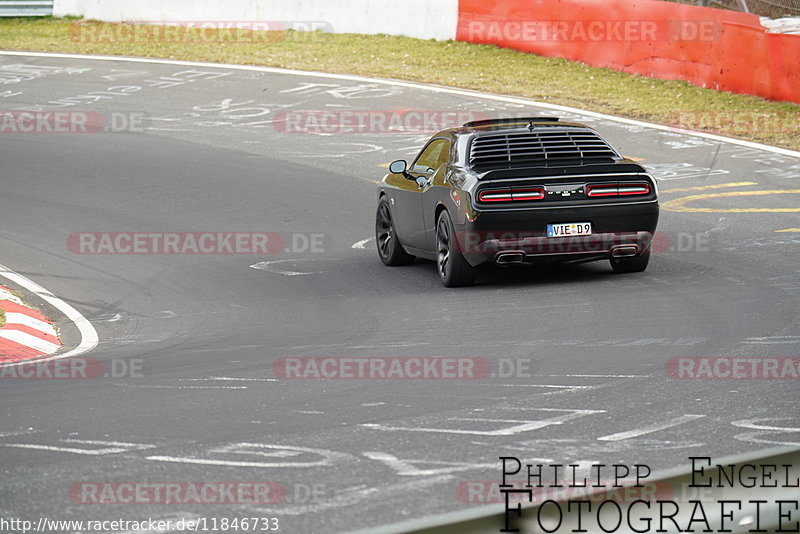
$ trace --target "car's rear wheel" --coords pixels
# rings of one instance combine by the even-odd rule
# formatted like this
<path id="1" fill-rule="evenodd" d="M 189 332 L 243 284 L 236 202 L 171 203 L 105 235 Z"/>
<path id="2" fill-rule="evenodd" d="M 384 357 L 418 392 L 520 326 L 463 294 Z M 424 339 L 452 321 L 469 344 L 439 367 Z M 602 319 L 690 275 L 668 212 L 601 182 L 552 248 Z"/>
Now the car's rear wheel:
<path id="1" fill-rule="evenodd" d="M 391 215 L 388 201 L 384 197 L 379 202 L 376 215 L 376 241 L 378 253 L 381 260 L 386 266 L 393 266 L 406 265 L 412 263 L 416 258 L 405 251 L 397 238 Z"/>
<path id="2" fill-rule="evenodd" d="M 437 243 L 437 270 L 440 280 L 445 287 L 453 287 L 469 285 L 475 281 L 476 275 L 476 269 L 468 263 L 460 251 L 453 227 L 452 221 L 448 213 L 445 209 L 440 214 L 437 221 L 436 233 Z"/>
<path id="3" fill-rule="evenodd" d="M 650 249 L 647 249 L 639 255 L 627 258 L 611 258 L 610 260 L 611 266 L 615 273 L 625 273 L 642 272 L 647 268 L 650 257 Z"/>

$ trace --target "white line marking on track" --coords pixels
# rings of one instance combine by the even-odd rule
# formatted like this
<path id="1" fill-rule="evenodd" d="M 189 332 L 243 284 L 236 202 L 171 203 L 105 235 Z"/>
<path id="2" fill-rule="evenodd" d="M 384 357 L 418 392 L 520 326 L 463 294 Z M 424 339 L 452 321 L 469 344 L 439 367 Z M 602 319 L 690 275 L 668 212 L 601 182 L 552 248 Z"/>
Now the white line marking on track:
<path id="1" fill-rule="evenodd" d="M 507 423 L 518 423 L 518 424 L 494 430 L 451 429 L 445 428 L 434 428 L 412 427 L 392 426 L 376 423 L 359 424 L 362 427 L 376 430 L 389 431 L 398 431 L 457 434 L 491 436 L 508 436 L 539 429 L 554 425 L 560 425 L 571 420 L 594 414 L 605 413 L 605 410 L 579 410 L 544 408 L 527 409 L 534 411 L 557 412 L 567 412 L 560 415 L 545 419 L 533 421 L 508 419 L 462 418 L 448 418 L 448 421 Z"/>
<path id="2" fill-rule="evenodd" d="M 731 422 L 732 426 L 756 431 L 735 435 L 734 439 L 748 443 L 767 444 L 775 446 L 779 445 L 797 447 L 800 443 L 797 441 L 781 441 L 764 438 L 776 434 L 788 434 L 800 432 L 800 428 L 794 427 L 785 427 L 757 424 L 761 422 L 767 422 L 788 420 L 790 418 L 758 418 L 741 420 Z"/>
<path id="3" fill-rule="evenodd" d="M 170 389 L 181 390 L 185 389 L 204 390 L 240 390 L 247 389 L 247 386 L 205 386 L 183 385 L 159 385 L 135 384 L 115 383 L 114 386 L 119 387 L 146 389 Z"/>
<path id="4" fill-rule="evenodd" d="M 155 447 L 154 445 L 90 440 L 89 440 L 62 439 L 63 443 L 74 443 L 90 445 L 100 445 L 102 448 L 92 449 L 68 447 L 63 447 L 52 445 L 28 444 L 20 443 L 0 444 L 2 446 L 14 448 L 18 448 L 70 453 L 75 454 L 97 456 L 111 454 L 115 454 L 143 450 Z"/>
<path id="5" fill-rule="evenodd" d="M 735 421 L 730 424 L 736 427 L 757 430 L 763 430 L 787 432 L 800 432 L 800 428 L 772 426 L 756 424 L 757 421 L 775 421 L 784 420 L 784 418 L 764 418 L 760 419 L 750 419 Z"/>
<path id="6" fill-rule="evenodd" d="M 361 453 L 366 457 L 370 459 L 379 461 L 390 467 L 400 476 L 432 476 L 448 474 L 456 472 L 478 469 L 482 469 L 497 468 L 497 463 L 470 463 L 424 460 L 402 460 L 393 455 L 387 453 L 371 451 Z M 414 464 L 429 464 L 437 467 L 426 469 L 420 469 Z"/>
<path id="7" fill-rule="evenodd" d="M 600 113 L 582 109 L 515 97 L 496 95 L 461 89 L 434 86 L 418 83 L 359 76 L 246 65 L 240 65 L 133 57 L 127 56 L 111 56 L 41 52 L 7 51 L 0 51 L 0 55 L 23 57 L 39 57 L 153 64 L 175 65 L 260 72 L 372 83 L 468 97 L 543 108 L 568 113 L 573 113 L 635 126 L 707 139 L 785 155 L 791 157 L 800 158 L 800 152 L 791 150 L 713 134 L 688 130 Z"/>
<path id="8" fill-rule="evenodd" d="M 184 382 L 207 381 L 242 381 L 265 382 L 277 382 L 280 380 L 273 378 L 252 378 L 230 377 L 209 377 L 205 378 L 196 378 L 174 379 L 162 380 L 165 382 Z"/>
<path id="9" fill-rule="evenodd" d="M 658 423 L 633 430 L 611 434 L 596 438 L 600 441 L 619 441 L 652 433 L 679 425 L 705 417 L 705 415 L 698 415 L 686 414 L 662 423 Z"/>
<path id="10" fill-rule="evenodd" d="M 629 375 L 603 374 L 551 374 L 547 375 L 537 375 L 535 376 L 548 377 L 565 377 L 588 378 L 649 378 L 649 375 Z"/>
<path id="11" fill-rule="evenodd" d="M 385 343 L 366 345 L 348 345 L 343 348 L 350 349 L 371 349 L 408 347 L 426 346 L 431 344 L 428 342 L 389 342 Z"/>
<path id="12" fill-rule="evenodd" d="M 563 385 L 541 384 L 507 384 L 485 383 L 471 383 L 469 384 L 460 384 L 467 386 L 478 386 L 501 387 L 515 387 L 538 388 L 568 389 L 596 389 L 600 387 L 599 385 Z"/>
<path id="13" fill-rule="evenodd" d="M 166 462 L 216 466 L 245 467 L 270 468 L 277 467 L 285 467 L 296 468 L 330 466 L 351 459 L 350 455 L 334 451 L 304 447 L 253 443 L 243 442 L 245 443 L 234 443 L 210 450 L 210 454 L 249 455 L 271 458 L 286 458 L 298 456 L 304 454 L 310 454 L 320 458 L 315 460 L 288 462 L 242 461 L 207 458 L 164 456 L 159 455 L 146 457 L 146 460 Z"/>
<path id="14" fill-rule="evenodd" d="M 74 443 L 96 445 L 106 445 L 120 447 L 128 447 L 140 450 L 156 447 L 155 445 L 138 443 L 98 440 L 86 440 L 71 438 L 66 438 L 61 440 L 62 442 L 69 443 Z"/>
<path id="15" fill-rule="evenodd" d="M 769 336 L 765 337 L 751 337 L 746 339 L 743 343 L 754 344 L 796 344 L 800 343 L 800 336 Z"/>
<path id="16" fill-rule="evenodd" d="M 44 358 L 36 358 L 37 362 L 47 361 L 77 356 L 90 351 L 96 347 L 99 342 L 98 334 L 91 323 L 79 312 L 73 307 L 44 288 L 26 277 L 15 272 L 0 264 L 0 275 L 14 282 L 35 294 L 55 307 L 76 325 L 81 335 L 81 340 L 78 346 L 67 352 Z M 22 365 L 25 361 L 2 364 L 7 366 Z"/>
<path id="17" fill-rule="evenodd" d="M 280 260 L 260 262 L 250 265 L 250 268 L 260 270 L 264 270 L 287 276 L 299 276 L 315 274 L 320 274 L 321 271 L 303 272 L 287 270 L 284 270 L 272 267 L 274 265 L 289 262 L 294 262 L 298 260 L 290 260 Z"/>
<path id="18" fill-rule="evenodd" d="M 376 238 L 372 237 L 359 241 L 355 243 L 350 247 L 353 249 L 365 249 L 366 245 L 371 241 L 372 241 Z"/>

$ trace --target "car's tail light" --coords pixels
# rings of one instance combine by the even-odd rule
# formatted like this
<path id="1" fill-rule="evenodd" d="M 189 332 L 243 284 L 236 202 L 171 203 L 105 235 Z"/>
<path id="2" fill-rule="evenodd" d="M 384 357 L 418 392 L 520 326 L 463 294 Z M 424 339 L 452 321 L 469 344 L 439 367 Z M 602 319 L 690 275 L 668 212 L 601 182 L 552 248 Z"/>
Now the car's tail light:
<path id="1" fill-rule="evenodd" d="M 633 195 L 648 195 L 651 191 L 650 183 L 645 182 L 638 182 L 634 183 L 623 183 L 611 185 L 609 184 L 600 184 L 588 185 L 586 189 L 588 197 L 630 196 Z"/>
<path id="2" fill-rule="evenodd" d="M 617 196 L 619 188 L 615 185 L 612 186 L 608 185 L 590 185 L 586 187 L 587 195 L 590 197 Z"/>
<path id="3" fill-rule="evenodd" d="M 512 200 L 512 195 L 510 189 L 506 189 L 502 190 L 487 190 L 481 191 L 478 195 L 478 199 L 482 202 L 507 202 Z"/>
<path id="4" fill-rule="evenodd" d="M 540 200 L 545 197 L 545 192 L 543 188 L 525 188 L 523 189 L 512 189 L 512 199 L 515 201 L 521 201 Z"/>
<path id="5" fill-rule="evenodd" d="M 517 188 L 489 189 L 481 191 L 478 195 L 478 200 L 482 202 L 503 202 L 524 201 L 541 200 L 545 198 L 545 190 L 541 187 L 521 187 Z"/>
<path id="6" fill-rule="evenodd" d="M 637 183 L 633 184 L 620 184 L 619 189 L 619 195 L 645 195 L 650 193 L 651 189 L 649 183 Z"/>

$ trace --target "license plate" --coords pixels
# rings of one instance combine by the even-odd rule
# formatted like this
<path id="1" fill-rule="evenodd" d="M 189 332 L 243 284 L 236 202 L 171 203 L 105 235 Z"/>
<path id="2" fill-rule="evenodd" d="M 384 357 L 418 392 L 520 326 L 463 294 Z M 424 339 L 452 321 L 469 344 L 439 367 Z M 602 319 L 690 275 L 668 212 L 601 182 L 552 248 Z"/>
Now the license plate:
<path id="1" fill-rule="evenodd" d="M 583 236 L 590 235 L 592 234 L 591 223 L 587 222 L 583 222 L 579 223 L 572 223 L 550 224 L 547 225 L 547 236 L 551 238 L 556 237 Z"/>

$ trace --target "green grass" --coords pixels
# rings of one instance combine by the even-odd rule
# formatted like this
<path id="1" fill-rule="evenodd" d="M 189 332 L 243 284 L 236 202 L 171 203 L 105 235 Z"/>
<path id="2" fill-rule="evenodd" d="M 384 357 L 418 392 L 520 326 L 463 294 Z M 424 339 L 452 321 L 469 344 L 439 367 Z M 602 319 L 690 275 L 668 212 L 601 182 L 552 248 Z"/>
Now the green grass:
<path id="1" fill-rule="evenodd" d="M 166 43 L 145 39 L 141 42 L 102 42 L 77 39 L 70 32 L 79 22 L 75 19 L 15 19 L 0 21 L 0 48 L 7 49 L 138 56 L 256 65 L 402 79 L 525 97 L 551 103 L 576 107 L 664 124 L 689 127 L 740 138 L 800 150 L 800 105 L 700 88 L 681 81 L 665 81 L 598 68 L 557 58 L 548 58 L 491 46 L 380 35 L 335 34 L 294 32 L 273 32 L 259 43 L 248 42 L 196 43 Z M 116 31 L 115 25 L 104 25 L 105 30 Z"/>

